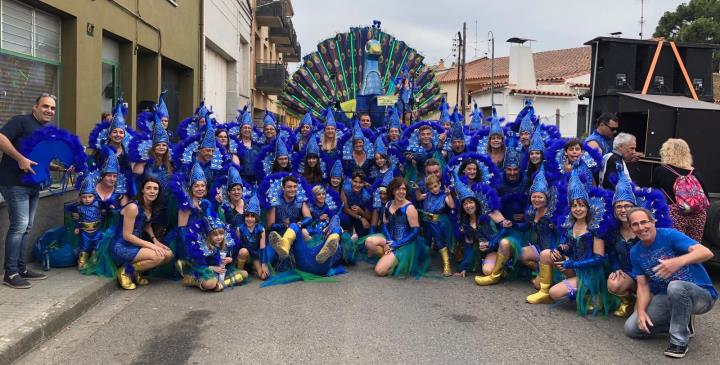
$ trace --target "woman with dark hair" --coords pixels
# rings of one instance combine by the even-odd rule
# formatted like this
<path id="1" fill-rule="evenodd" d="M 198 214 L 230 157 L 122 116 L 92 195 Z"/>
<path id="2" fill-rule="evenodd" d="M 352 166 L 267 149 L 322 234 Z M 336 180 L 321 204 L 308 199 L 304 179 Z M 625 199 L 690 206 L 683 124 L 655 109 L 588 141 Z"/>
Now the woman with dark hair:
<path id="1" fill-rule="evenodd" d="M 161 190 L 159 181 L 151 177 L 144 181 L 135 200 L 121 207 L 121 214 L 123 218 L 123 223 L 117 227 L 115 241 L 111 247 L 110 252 L 113 259 L 120 266 L 118 274 L 118 280 L 122 288 L 128 290 L 135 289 L 136 285 L 147 285 L 148 281 L 142 276 L 143 272 L 168 262 L 173 259 L 173 254 L 169 247 L 158 240 L 155 236 L 150 223 L 152 216 L 161 209 L 157 200 Z"/>
<path id="2" fill-rule="evenodd" d="M 240 161 L 236 150 L 232 148 L 232 143 L 230 139 L 227 126 L 219 124 L 215 132 L 216 141 L 221 145 L 225 153 L 230 157 L 230 161 L 235 164 L 239 165 Z"/>
<path id="3" fill-rule="evenodd" d="M 482 173 L 480 169 L 477 161 L 471 158 L 467 158 L 469 159 L 464 159 L 460 165 L 459 170 L 461 176 L 467 178 L 467 185 L 473 186 L 474 184 L 482 181 Z"/>
<path id="4" fill-rule="evenodd" d="M 305 144 L 304 155 L 301 162 L 295 164 L 297 171 L 310 185 L 314 186 L 322 183 L 325 176 L 324 166 L 322 161 L 320 159 L 320 150 L 314 134 Z M 299 157 L 297 153 L 295 158 Z"/>
<path id="5" fill-rule="evenodd" d="M 374 271 L 378 276 L 397 275 L 420 275 L 428 270 L 429 264 L 429 258 L 427 248 L 419 234 L 420 226 L 417 210 L 407 198 L 408 184 L 402 177 L 397 177 L 391 181 L 387 189 L 388 196 L 391 200 L 386 203 L 383 213 L 383 234 L 370 236 L 364 241 L 369 254 L 373 253 L 381 256 L 375 267 Z"/>
<path id="6" fill-rule="evenodd" d="M 602 311 L 605 316 L 614 308 L 607 287 L 604 265 L 606 260 L 604 239 L 599 238 L 603 235 L 598 229 L 605 215 L 612 211 L 604 197 L 600 203 L 605 211 L 600 215 L 601 210 L 593 207 L 593 203 L 576 171 L 573 171 L 568 188 L 568 202 L 570 206 L 570 214 L 563 228 L 557 249 L 545 249 L 540 253 L 539 276 L 539 291 L 527 297 L 527 302 L 532 304 L 553 303 L 562 299 L 575 300 L 578 313 L 583 316 L 590 312 Z M 553 267 L 557 268 L 565 278 L 559 283 L 553 285 Z"/>
<path id="7" fill-rule="evenodd" d="M 537 127 L 534 132 L 532 136 L 530 145 L 528 148 L 528 159 L 527 163 L 526 172 L 527 181 L 533 181 L 534 176 L 543 164 L 544 160 L 545 145 L 541 135 L 541 128 Z"/>

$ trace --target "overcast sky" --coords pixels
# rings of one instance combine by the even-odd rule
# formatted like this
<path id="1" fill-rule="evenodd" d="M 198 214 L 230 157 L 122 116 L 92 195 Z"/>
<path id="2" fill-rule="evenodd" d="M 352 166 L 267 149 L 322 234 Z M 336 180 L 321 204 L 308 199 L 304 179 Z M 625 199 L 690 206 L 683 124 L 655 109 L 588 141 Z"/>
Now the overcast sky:
<path id="1" fill-rule="evenodd" d="M 417 0 L 292 0 L 295 15 L 293 21 L 301 46 L 303 56 L 316 50 L 317 43 L 340 32 L 345 32 L 352 26 L 371 25 L 374 19 L 381 20 L 383 30 L 406 42 L 426 57 L 426 63 L 435 64 L 440 59 L 449 60 L 452 50 L 452 38 L 462 27 L 463 21 L 467 22 L 467 60 L 484 56 L 488 49 L 488 31 L 493 30 L 495 37 L 495 56 L 504 56 L 508 54 L 508 45 L 505 41 L 512 36 L 537 40 L 532 45 L 534 51 L 538 51 L 578 47 L 590 39 L 617 31 L 623 32 L 623 37 L 638 38 L 640 30 L 641 0 L 606 0 L 596 1 L 574 0 L 505 0 L 497 1 L 475 0 L 443 0 L 439 1 Z M 644 38 L 652 36 L 658 21 L 664 12 L 673 10 L 684 1 L 672 0 L 644 0 Z M 291 64 L 290 69 L 295 70 L 298 64 Z"/>

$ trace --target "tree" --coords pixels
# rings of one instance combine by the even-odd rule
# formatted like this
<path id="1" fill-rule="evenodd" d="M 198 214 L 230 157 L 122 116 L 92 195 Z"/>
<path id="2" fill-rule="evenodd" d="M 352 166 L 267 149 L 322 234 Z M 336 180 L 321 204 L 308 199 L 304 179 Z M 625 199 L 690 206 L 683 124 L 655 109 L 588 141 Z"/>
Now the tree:
<path id="1" fill-rule="evenodd" d="M 668 40 L 683 42 L 708 43 L 716 44 L 720 43 L 720 0 L 691 0 L 686 4 L 684 3 L 679 5 L 674 12 L 668 11 L 661 17 L 655 30 L 654 37 L 663 37 Z M 717 70 L 720 63 L 720 52 L 715 51 L 713 58 L 713 69 Z"/>

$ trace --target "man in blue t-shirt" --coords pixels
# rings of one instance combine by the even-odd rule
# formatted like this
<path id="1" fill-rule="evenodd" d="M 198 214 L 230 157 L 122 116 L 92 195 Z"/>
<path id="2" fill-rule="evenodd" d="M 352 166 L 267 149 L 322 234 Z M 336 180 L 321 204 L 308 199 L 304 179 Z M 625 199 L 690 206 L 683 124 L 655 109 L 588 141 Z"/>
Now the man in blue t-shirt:
<path id="1" fill-rule="evenodd" d="M 22 259 L 23 248 L 28 234 L 32 226 L 38 202 L 40 186 L 35 184 L 25 184 L 20 180 L 24 173 L 35 173 L 32 167 L 38 164 L 22 155 L 18 150 L 21 143 L 36 130 L 43 127 L 52 121 L 56 108 L 56 97 L 48 94 L 42 94 L 37 98 L 35 103 L 32 107 L 32 114 L 13 116 L 0 130 L 0 150 L 3 154 L 0 164 L 0 191 L 7 204 L 9 220 L 9 225 L 5 241 L 4 271 L 3 284 L 15 288 L 30 288 L 29 280 L 40 280 L 48 278 L 45 274 L 37 273 L 27 269 Z"/>
<path id="2" fill-rule="evenodd" d="M 691 319 L 693 315 L 706 313 L 711 310 L 719 295 L 701 263 L 713 258 L 713 254 L 710 250 L 677 230 L 669 228 L 656 228 L 652 213 L 643 208 L 632 208 L 627 214 L 631 228 L 641 242 L 634 245 L 630 253 L 633 274 L 636 275 L 637 287 L 636 311 L 627 320 L 624 327 L 626 335 L 635 338 L 641 338 L 660 333 L 670 333 L 670 344 L 664 353 L 667 357 L 683 358 L 687 351 L 689 338 L 695 334 Z"/>

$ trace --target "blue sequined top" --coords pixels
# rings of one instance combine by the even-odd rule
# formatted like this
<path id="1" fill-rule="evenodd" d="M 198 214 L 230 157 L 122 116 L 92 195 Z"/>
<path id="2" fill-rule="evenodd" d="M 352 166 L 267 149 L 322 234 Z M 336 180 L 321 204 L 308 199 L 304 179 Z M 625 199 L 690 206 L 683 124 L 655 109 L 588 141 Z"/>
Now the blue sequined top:
<path id="1" fill-rule="evenodd" d="M 446 195 L 444 191 L 440 190 L 437 195 L 430 192 L 428 192 L 424 201 L 423 202 L 423 210 L 426 212 L 436 214 L 443 214 L 447 213 L 447 207 L 445 203 L 445 199 Z"/>
<path id="2" fill-rule="evenodd" d="M 129 206 L 127 205 L 133 204 L 137 206 L 137 210 L 138 212 L 134 222 L 132 233 L 134 235 L 137 237 L 141 237 L 144 231 L 145 226 L 150 223 L 150 219 L 145 215 L 144 208 L 139 205 L 137 201 L 132 201 L 122 208 Z M 116 238 L 120 240 L 124 240 L 123 235 L 123 222 L 119 223 L 116 228 Z"/>
<path id="3" fill-rule="evenodd" d="M 388 202 L 385 208 L 384 214 L 387 221 L 387 229 L 391 236 L 387 239 L 396 242 L 400 241 L 406 234 L 410 228 L 406 212 L 411 203 L 409 203 L 399 208 L 393 213 L 390 212 L 390 207 L 393 202 Z"/>
<path id="4" fill-rule="evenodd" d="M 364 188 L 358 192 L 353 191 L 351 186 L 344 186 L 343 191 L 347 200 L 348 207 L 356 205 L 364 209 L 371 207 L 372 203 L 372 195 Z"/>
<path id="5" fill-rule="evenodd" d="M 88 226 L 97 225 L 103 220 L 103 216 L 99 200 L 94 200 L 92 204 L 87 205 L 80 203 L 74 204 L 69 207 L 69 211 L 79 214 L 79 218 L 76 222 L 76 227 L 81 229 Z"/>
<path id="6" fill-rule="evenodd" d="M 568 246 L 565 250 L 561 249 L 560 251 L 563 255 L 568 256 L 571 260 L 576 261 L 591 259 L 594 255 L 593 248 L 594 236 L 591 230 L 577 237 L 573 236 L 572 228 L 569 228 L 564 234 L 560 242 Z"/>
<path id="7" fill-rule="evenodd" d="M 630 258 L 630 250 L 638 241 L 636 237 L 629 240 L 625 240 L 618 230 L 613 232 L 608 235 L 608 240 L 606 241 L 606 245 L 608 252 L 611 271 L 615 271 L 620 269 L 627 274 L 632 275 L 632 266 Z"/>
<path id="8" fill-rule="evenodd" d="M 264 231 L 264 227 L 260 224 L 256 224 L 252 233 L 244 223 L 238 228 L 240 241 L 239 246 L 242 248 L 246 248 L 250 253 L 253 258 L 259 258 L 260 252 L 260 239 L 261 235 Z"/>
<path id="9" fill-rule="evenodd" d="M 536 222 L 534 221 L 534 217 L 526 215 L 526 221 L 515 225 L 517 229 L 524 231 L 527 242 L 535 246 L 539 252 L 545 249 L 556 249 L 558 242 L 558 233 L 548 216 L 543 216 Z"/>
<path id="10" fill-rule="evenodd" d="M 476 244 L 480 242 L 490 242 L 498 232 L 497 228 L 494 222 L 485 217 L 478 217 L 476 223 L 476 227 L 472 227 L 469 222 L 461 222 L 460 227 L 460 231 L 463 237 L 465 245 L 469 245 Z"/>
<path id="11" fill-rule="evenodd" d="M 274 208 L 276 208 L 275 215 L 275 223 L 279 223 L 287 221 L 291 223 L 299 222 L 302 218 L 302 206 L 303 202 L 298 201 L 296 197 L 288 203 L 282 196 L 279 205 Z"/>

